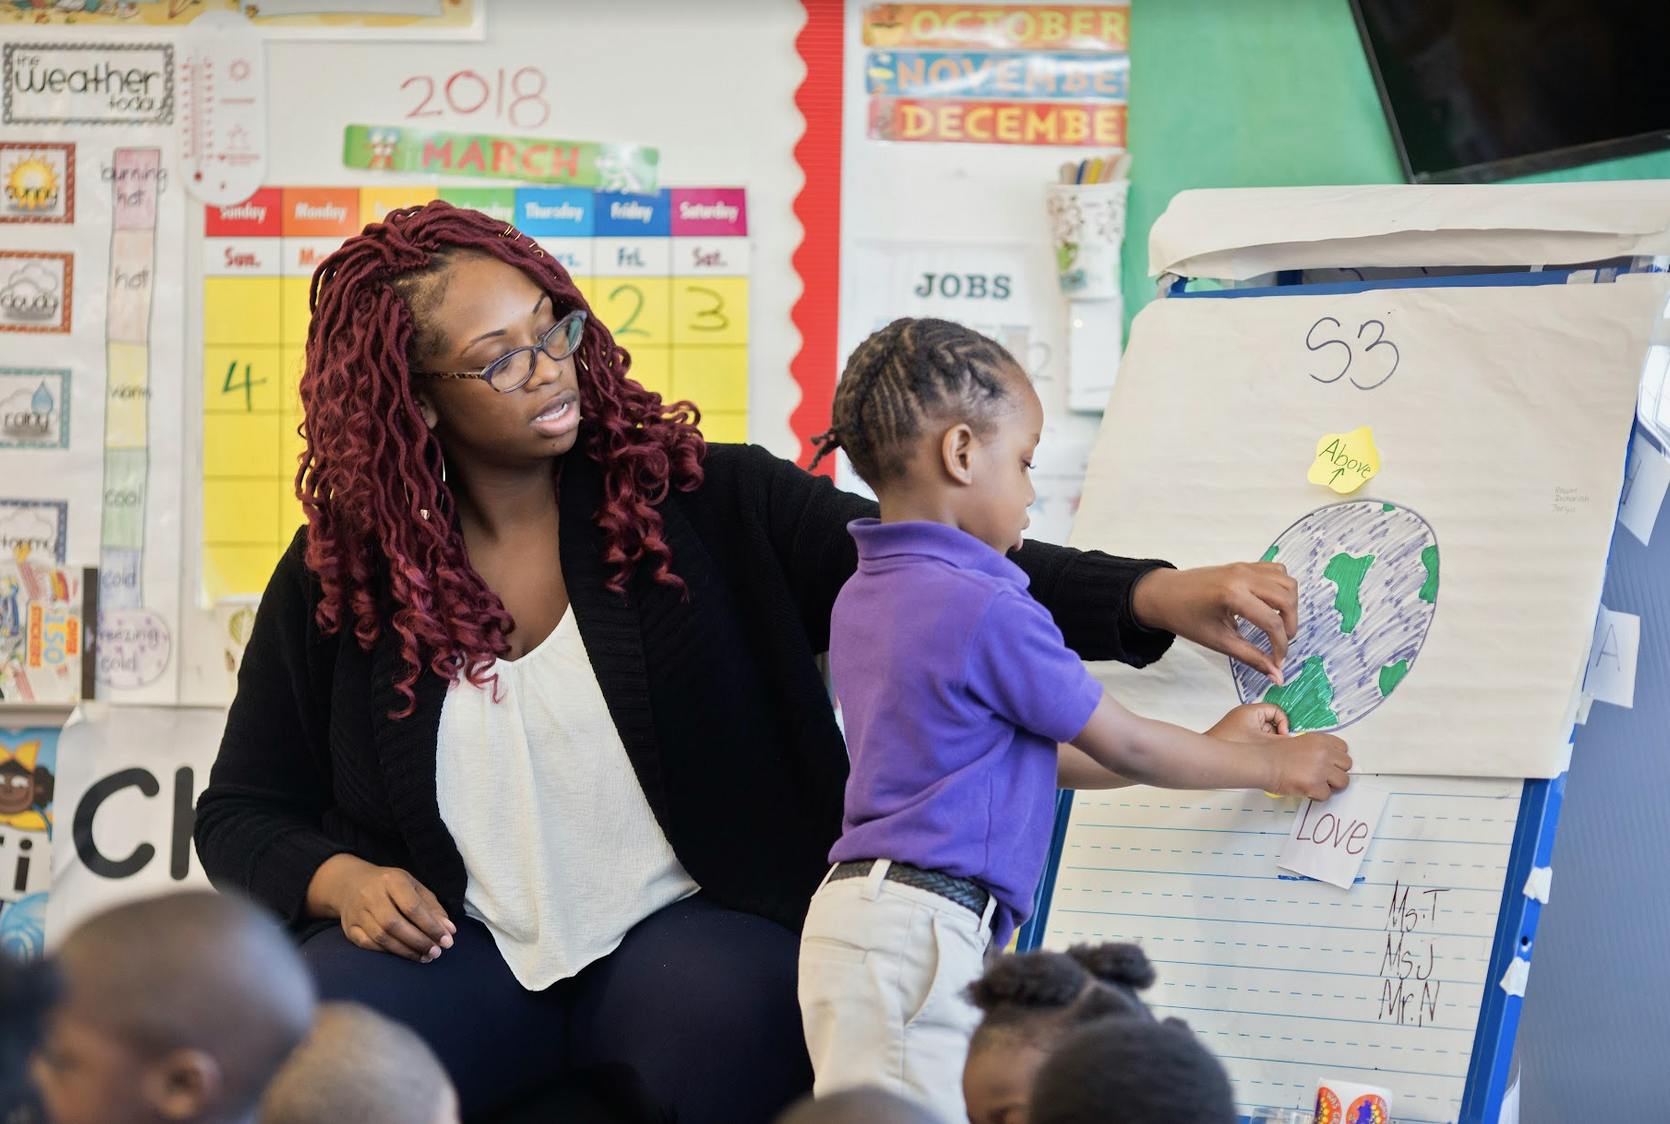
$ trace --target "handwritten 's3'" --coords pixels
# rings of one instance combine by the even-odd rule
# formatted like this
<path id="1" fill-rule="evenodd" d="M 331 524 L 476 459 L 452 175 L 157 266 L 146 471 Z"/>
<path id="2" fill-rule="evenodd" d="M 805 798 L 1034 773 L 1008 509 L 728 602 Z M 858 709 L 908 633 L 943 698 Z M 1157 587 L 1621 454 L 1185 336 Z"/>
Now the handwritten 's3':
<path id="1" fill-rule="evenodd" d="M 1343 360 L 1337 372 L 1325 375 L 1309 372 L 1311 379 L 1326 384 L 1337 382 L 1351 371 L 1354 361 L 1360 361 L 1359 372 L 1350 374 L 1349 382 L 1360 390 L 1374 390 L 1392 378 L 1402 357 L 1396 345 L 1385 336 L 1385 324 L 1377 319 L 1364 320 L 1357 328 L 1354 342 L 1336 336 L 1343 333 L 1343 324 L 1333 316 L 1324 316 L 1314 323 L 1304 337 L 1307 350 L 1320 353 L 1332 347 L 1342 348 Z M 1380 374 L 1376 369 L 1388 359 L 1391 365 Z M 1371 328 L 1373 333 L 1371 342 L 1363 342 Z M 1379 357 L 1371 354 L 1378 349 L 1384 349 Z M 1365 374 L 1365 381 L 1359 381 L 1358 373 Z"/>

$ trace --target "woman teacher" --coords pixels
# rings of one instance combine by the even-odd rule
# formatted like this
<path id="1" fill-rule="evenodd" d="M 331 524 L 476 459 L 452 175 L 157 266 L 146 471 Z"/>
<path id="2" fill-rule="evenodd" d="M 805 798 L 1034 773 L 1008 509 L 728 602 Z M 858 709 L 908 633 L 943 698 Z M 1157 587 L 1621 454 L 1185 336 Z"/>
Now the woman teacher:
<path id="1" fill-rule="evenodd" d="M 302 395 L 306 450 L 296 482 L 307 517 L 263 596 L 218 759 L 197 811 L 196 844 L 210 878 L 268 904 L 296 929 L 325 998 L 359 1000 L 416 1028 L 447 1064 L 468 1114 L 511 1106 L 563 1074 L 614 1067 L 649 1101 L 684 1122 L 765 1120 L 811 1084 L 796 1003 L 797 932 L 840 826 L 847 756 L 815 658 L 826 649 L 831 603 L 857 562 L 846 524 L 874 506 L 754 447 L 705 445 L 687 403 L 668 404 L 629 378 L 629 356 L 593 317 L 567 273 L 529 239 L 482 214 L 438 203 L 393 213 L 335 251 L 315 275 Z M 1269 669 L 1273 660 L 1236 634 L 1237 614 L 1267 630 L 1279 661 L 1292 629 L 1297 590 L 1278 565 L 1244 564 L 1192 571 L 1031 543 L 1013 555 L 1079 655 L 1146 665 L 1179 634 Z"/>

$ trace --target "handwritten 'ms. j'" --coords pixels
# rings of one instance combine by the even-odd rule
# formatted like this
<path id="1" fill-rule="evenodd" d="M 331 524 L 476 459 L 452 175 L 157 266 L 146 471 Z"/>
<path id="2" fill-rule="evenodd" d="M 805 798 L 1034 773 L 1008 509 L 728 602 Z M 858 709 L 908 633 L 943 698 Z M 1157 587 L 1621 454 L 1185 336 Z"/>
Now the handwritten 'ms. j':
<path id="1" fill-rule="evenodd" d="M 1412 900 L 1410 887 L 1395 880 L 1386 918 L 1386 942 L 1379 973 L 1383 981 L 1376 1020 L 1421 1027 L 1437 1020 L 1441 980 L 1434 977 L 1437 956 L 1434 929 L 1444 888 L 1424 888 Z"/>

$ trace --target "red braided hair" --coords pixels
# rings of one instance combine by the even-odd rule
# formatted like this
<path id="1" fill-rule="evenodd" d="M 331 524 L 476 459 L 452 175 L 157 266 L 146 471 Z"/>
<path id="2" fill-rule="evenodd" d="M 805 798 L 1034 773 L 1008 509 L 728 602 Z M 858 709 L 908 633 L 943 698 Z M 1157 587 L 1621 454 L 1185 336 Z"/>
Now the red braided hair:
<path id="1" fill-rule="evenodd" d="M 310 296 L 312 315 L 300 388 L 306 447 L 295 482 L 309 524 L 305 561 L 324 589 L 316 614 L 320 629 L 332 635 L 351 620 L 355 638 L 368 651 L 380 635 L 379 597 L 389 599 L 407 670 L 396 687 L 407 702 L 396 718 L 413 712 L 414 685 L 425 663 L 438 676 L 488 686 L 495 659 L 508 651 L 512 617 L 469 564 L 450 492 L 442 480 L 442 447 L 424 422 L 412 388 L 411 361 L 417 327 L 409 304 L 418 286 L 460 252 L 487 253 L 521 270 L 550 295 L 557 314 L 588 305 L 564 269 L 521 233 L 480 213 L 439 202 L 392 213 L 332 253 L 314 273 Z M 630 358 L 596 317 L 588 316 L 576 358 L 583 422 L 574 452 L 589 456 L 604 468 L 604 501 L 594 516 L 606 540 L 605 563 L 615 568 L 607 588 L 622 594 L 632 573 L 645 562 L 654 581 L 681 589 L 656 507 L 674 487 L 687 491 L 700 485 L 705 444 L 695 425 L 700 416 L 689 402 L 669 404 L 628 377 Z"/>

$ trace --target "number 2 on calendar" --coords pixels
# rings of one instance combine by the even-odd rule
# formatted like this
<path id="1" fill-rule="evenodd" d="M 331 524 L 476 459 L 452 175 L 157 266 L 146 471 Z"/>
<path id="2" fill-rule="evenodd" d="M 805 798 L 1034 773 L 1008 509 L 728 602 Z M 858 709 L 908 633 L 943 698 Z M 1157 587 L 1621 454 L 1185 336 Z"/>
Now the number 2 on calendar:
<path id="1" fill-rule="evenodd" d="M 643 336 L 651 335 L 648 331 L 634 326 L 644 308 L 644 297 L 642 291 L 637 285 L 623 284 L 614 288 L 609 294 L 608 298 L 612 303 L 624 293 L 631 299 L 635 301 L 632 310 L 620 327 L 613 332 L 616 337 L 632 335 Z"/>

